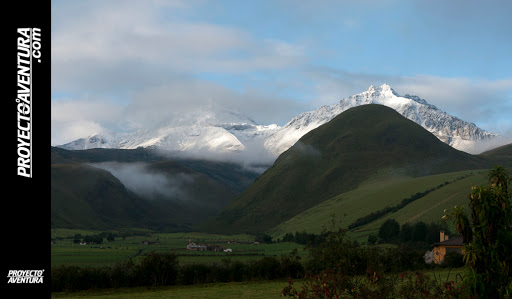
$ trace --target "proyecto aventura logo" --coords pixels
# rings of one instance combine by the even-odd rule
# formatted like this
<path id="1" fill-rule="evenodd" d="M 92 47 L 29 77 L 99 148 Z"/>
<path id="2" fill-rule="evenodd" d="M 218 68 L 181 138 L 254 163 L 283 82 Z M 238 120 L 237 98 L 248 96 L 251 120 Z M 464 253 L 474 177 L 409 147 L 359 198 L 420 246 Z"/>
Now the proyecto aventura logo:
<path id="1" fill-rule="evenodd" d="M 8 282 L 9 284 L 14 283 L 18 284 L 19 283 L 28 283 L 32 284 L 37 283 L 43 283 L 43 277 L 44 269 L 42 270 L 9 270 L 8 275 Z"/>
<path id="2" fill-rule="evenodd" d="M 17 160 L 17 175 L 32 178 L 32 105 L 33 97 L 32 88 L 33 78 L 32 76 L 33 58 L 37 59 L 37 62 L 41 62 L 41 28 L 18 28 L 17 49 L 17 96 L 16 100 L 17 104 L 17 151 L 18 155 Z"/>

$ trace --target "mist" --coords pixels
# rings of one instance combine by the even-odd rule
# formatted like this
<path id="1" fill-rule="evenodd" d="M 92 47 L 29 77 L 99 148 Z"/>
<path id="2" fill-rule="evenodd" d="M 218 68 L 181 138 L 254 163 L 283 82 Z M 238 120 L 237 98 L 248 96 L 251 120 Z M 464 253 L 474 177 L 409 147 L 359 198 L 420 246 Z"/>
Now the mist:
<path id="1" fill-rule="evenodd" d="M 477 143 L 468 151 L 470 154 L 474 154 L 477 155 L 490 150 L 512 143 L 512 132 L 504 136 L 500 136 L 491 140 L 481 141 Z"/>
<path id="2" fill-rule="evenodd" d="M 109 171 L 112 175 L 119 179 L 126 188 L 140 196 L 149 199 L 161 199 L 190 200 L 190 195 L 185 192 L 184 186 L 193 183 L 194 179 L 192 175 L 182 173 L 170 175 L 149 170 L 146 164 L 142 163 L 130 163 L 108 162 L 90 163 L 89 165 Z"/>
<path id="3" fill-rule="evenodd" d="M 294 144 L 292 148 L 296 151 L 305 156 L 313 158 L 320 158 L 321 156 L 321 152 L 313 146 L 308 144 L 304 144 L 303 142 L 299 140 Z"/>
<path id="4" fill-rule="evenodd" d="M 207 149 L 200 149 L 192 151 L 177 151 L 157 150 L 158 153 L 163 156 L 169 158 L 193 159 L 196 160 L 204 160 L 237 164 L 245 170 L 259 174 L 263 173 L 266 170 L 273 164 L 277 157 L 266 149 L 263 144 L 263 141 L 244 142 L 245 150 L 234 152 L 214 152 Z"/>

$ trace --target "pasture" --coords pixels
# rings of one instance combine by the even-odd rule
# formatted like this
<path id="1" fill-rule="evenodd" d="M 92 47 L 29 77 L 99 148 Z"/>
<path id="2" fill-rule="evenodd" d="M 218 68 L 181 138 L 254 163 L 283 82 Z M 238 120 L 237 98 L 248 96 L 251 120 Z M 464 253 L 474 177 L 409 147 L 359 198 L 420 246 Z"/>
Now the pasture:
<path id="1" fill-rule="evenodd" d="M 80 243 L 74 243 L 74 236 L 78 233 L 82 236 L 98 234 L 102 232 L 78 230 L 64 230 L 56 229 L 52 231 L 52 236 L 59 236 L 51 246 L 51 266 L 68 265 L 96 267 L 112 266 L 119 262 L 131 259 L 135 262 L 146 253 L 153 252 L 173 252 L 178 256 L 180 264 L 220 263 L 224 259 L 230 259 L 234 261 L 247 261 L 260 259 L 264 256 L 276 256 L 287 255 L 296 248 L 300 254 L 304 253 L 302 245 L 287 242 L 268 244 L 255 242 L 253 236 L 244 234 L 238 235 L 225 235 L 194 233 L 155 233 L 145 232 L 145 234 L 122 237 L 116 237 L 112 242 L 104 238 L 102 244 L 92 244 L 80 245 Z M 196 251 L 185 249 L 189 241 L 203 244 L 213 244 L 232 249 L 232 252 Z"/>
<path id="2" fill-rule="evenodd" d="M 396 219 L 400 224 L 408 222 L 423 221 L 427 223 L 434 222 L 439 222 L 444 214 L 443 210 L 459 204 L 468 204 L 467 196 L 472 186 L 485 184 L 487 179 L 485 170 L 472 170 L 441 174 L 416 178 L 400 177 L 383 178 L 378 176 L 366 182 L 356 189 L 339 195 L 327 200 L 312 208 L 301 213 L 287 221 L 269 230 L 268 233 L 275 238 L 281 237 L 288 232 L 302 231 L 319 234 L 324 227 L 328 227 L 333 214 L 342 226 L 346 227 L 359 218 L 389 206 L 400 204 L 401 200 L 408 197 L 417 192 L 422 192 L 448 182 L 450 183 L 409 204 L 395 213 L 389 213 L 383 217 L 348 232 L 348 236 L 361 242 L 365 242 L 367 237 L 371 233 L 376 233 L 383 222 L 390 218 Z"/>

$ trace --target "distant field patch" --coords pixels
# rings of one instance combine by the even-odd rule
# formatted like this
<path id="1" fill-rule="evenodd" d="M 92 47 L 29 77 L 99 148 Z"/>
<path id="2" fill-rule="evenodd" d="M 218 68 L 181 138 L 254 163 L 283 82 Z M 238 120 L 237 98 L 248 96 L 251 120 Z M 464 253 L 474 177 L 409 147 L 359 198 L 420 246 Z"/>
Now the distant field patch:
<path id="1" fill-rule="evenodd" d="M 296 248 L 302 253 L 302 245 L 287 242 L 268 244 L 254 242 L 254 236 L 242 234 L 236 235 L 227 235 L 196 233 L 152 233 L 147 235 L 122 237 L 116 237 L 114 241 L 103 240 L 103 243 L 82 245 L 73 242 L 73 236 L 79 233 L 92 235 L 100 232 L 77 230 L 65 230 L 61 231 L 57 229 L 55 233 L 68 238 L 58 239 L 51 245 L 51 266 L 68 265 L 95 267 L 112 266 L 117 263 L 131 259 L 136 262 L 147 253 L 153 252 L 173 252 L 178 255 L 179 264 L 208 263 L 219 263 L 226 258 L 236 261 L 247 261 L 260 259 L 265 256 L 276 256 L 287 255 Z M 204 244 L 213 244 L 232 249 L 232 252 L 194 251 L 186 249 L 189 240 Z"/>

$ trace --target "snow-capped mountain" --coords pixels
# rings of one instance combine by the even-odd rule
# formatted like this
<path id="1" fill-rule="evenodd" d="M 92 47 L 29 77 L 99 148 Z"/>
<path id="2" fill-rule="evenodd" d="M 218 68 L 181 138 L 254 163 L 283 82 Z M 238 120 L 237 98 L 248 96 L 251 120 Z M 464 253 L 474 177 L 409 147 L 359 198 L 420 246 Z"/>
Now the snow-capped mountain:
<path id="1" fill-rule="evenodd" d="M 337 103 L 329 106 L 323 106 L 313 111 L 305 112 L 292 119 L 282 127 L 274 124 L 268 125 L 258 124 L 249 117 L 228 111 L 209 108 L 179 117 L 165 123 L 161 123 L 150 128 L 144 128 L 128 133 L 108 133 L 96 134 L 59 146 L 64 149 L 79 150 L 94 148 L 109 148 L 132 149 L 140 147 L 182 151 L 187 152 L 234 153 L 258 149 L 260 154 L 262 149 L 268 151 L 272 156 L 276 157 L 290 147 L 304 135 L 310 131 L 329 121 L 347 109 L 361 105 L 370 104 L 381 104 L 392 108 L 407 118 L 419 124 L 436 136 L 442 141 L 457 149 L 472 153 L 475 146 L 479 142 L 493 139 L 499 136 L 480 129 L 474 124 L 459 119 L 444 112 L 416 96 L 406 95 L 400 96 L 389 86 L 385 84 L 379 87 L 370 86 L 368 90 L 341 100 Z"/>
<path id="2" fill-rule="evenodd" d="M 471 152 L 477 142 L 490 140 L 498 136 L 480 129 L 474 124 L 459 119 L 444 112 L 416 96 L 407 95 L 399 96 L 389 85 L 385 84 L 377 87 L 370 86 L 367 91 L 342 99 L 339 103 L 329 106 L 323 106 L 313 111 L 303 113 L 294 118 L 265 141 L 265 147 L 277 156 L 286 150 L 305 134 L 330 120 L 347 109 L 361 105 L 370 104 L 380 104 L 392 108 L 407 118 L 417 123 L 432 133 L 442 141 L 461 151 Z"/>
<path id="3" fill-rule="evenodd" d="M 165 123 L 161 123 L 150 128 L 140 129 L 130 133 L 106 133 L 96 134 L 70 142 L 59 147 L 70 150 L 82 150 L 94 148 L 109 148 L 132 149 L 141 147 L 190 152 L 213 152 L 218 153 L 241 152 L 258 142 L 262 144 L 269 136 L 281 127 L 274 124 L 268 125 L 258 125 L 250 118 L 236 113 L 223 111 L 214 111 L 207 109 L 199 112 L 193 113 Z"/>

